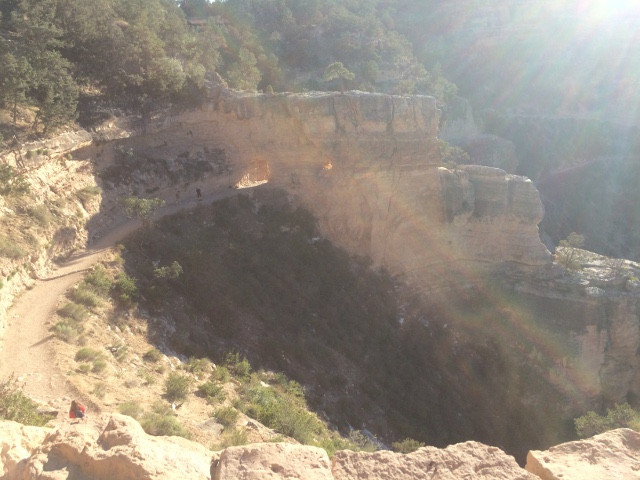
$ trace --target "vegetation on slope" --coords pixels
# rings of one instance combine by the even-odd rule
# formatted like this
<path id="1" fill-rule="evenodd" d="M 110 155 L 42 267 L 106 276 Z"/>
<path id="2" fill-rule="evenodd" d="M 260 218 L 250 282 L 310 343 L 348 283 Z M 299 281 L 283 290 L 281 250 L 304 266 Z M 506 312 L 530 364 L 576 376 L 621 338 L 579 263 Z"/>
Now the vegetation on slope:
<path id="1" fill-rule="evenodd" d="M 350 427 L 370 430 L 389 442 L 409 437 L 438 446 L 472 438 L 502 447 L 521 458 L 532 445 L 547 446 L 568 437 L 561 427 L 560 400 L 551 408 L 554 390 L 544 379 L 549 366 L 527 356 L 533 349 L 524 334 L 512 325 L 508 311 L 498 311 L 488 299 L 469 295 L 460 298 L 456 305 L 425 306 L 400 299 L 397 284 L 383 272 L 372 270 L 365 259 L 353 258 L 324 239 L 317 232 L 314 219 L 307 211 L 291 207 L 282 193 L 266 191 L 252 198 L 241 196 L 161 220 L 152 230 L 140 231 L 126 243 L 125 265 L 128 275 L 136 278 L 143 305 L 157 315 L 170 316 L 179 325 L 171 346 L 189 356 L 208 357 L 216 363 L 224 362 L 228 351 L 242 352 L 254 368 L 284 373 L 304 387 L 306 399 L 313 410 L 346 434 Z M 242 388 L 249 397 L 271 405 L 269 396 L 250 386 Z M 248 414 L 264 419 L 262 408 L 239 405 Z M 159 275 L 175 263 L 181 267 L 180 276 Z M 163 332 L 150 326 L 151 339 Z M 277 409 L 265 417 L 278 418 Z"/>
<path id="2" fill-rule="evenodd" d="M 353 74 L 348 81 L 348 88 L 396 93 L 428 93 L 444 99 L 455 92 L 455 87 L 438 74 L 431 74 L 416 59 L 410 43 L 395 30 L 385 1 L 357 0 L 346 3 L 336 0 L 309 1 L 287 0 L 209 2 L 205 0 L 145 0 L 134 2 L 123 0 L 13 0 L 0 3 L 0 98 L 8 116 L 1 121 L 14 125 L 1 132 L 8 141 L 27 117 L 34 131 L 43 133 L 74 121 L 80 113 L 80 123 L 93 123 L 104 118 L 106 106 L 140 114 L 143 123 L 155 112 L 172 104 L 191 105 L 200 101 L 205 81 L 219 75 L 233 88 L 245 90 L 298 91 L 305 89 L 338 89 L 344 85 L 334 80 L 323 80 L 323 72 L 331 63 L 342 62 Z"/>

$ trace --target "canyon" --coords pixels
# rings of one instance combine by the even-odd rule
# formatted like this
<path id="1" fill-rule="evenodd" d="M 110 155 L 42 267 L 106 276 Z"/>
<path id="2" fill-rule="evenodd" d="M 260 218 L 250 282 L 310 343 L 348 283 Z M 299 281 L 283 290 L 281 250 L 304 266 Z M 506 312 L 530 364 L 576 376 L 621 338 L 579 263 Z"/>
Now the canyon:
<path id="1" fill-rule="evenodd" d="M 32 156 L 26 163 L 27 176 L 39 187 L 32 201 L 38 204 L 97 180 L 103 195 L 85 208 L 84 221 L 55 253 L 58 254 L 103 236 L 124 220 L 118 201 L 128 195 L 160 197 L 171 203 L 176 195 L 194 195 L 197 187 L 204 195 L 225 188 L 247 189 L 260 184 L 285 190 L 292 201 L 313 211 L 323 236 L 352 253 L 370 257 L 374 266 L 386 269 L 403 287 L 402 295 L 426 307 L 450 313 L 441 316 L 462 332 L 469 328 L 449 307 L 463 302 L 471 312 L 482 304 L 504 328 L 508 355 L 530 365 L 564 400 L 557 421 L 627 401 L 636 406 L 640 388 L 639 350 L 640 346 L 640 265 L 626 260 L 614 260 L 579 250 L 580 270 L 569 270 L 558 264 L 540 238 L 538 228 L 545 211 L 533 181 L 489 165 L 443 166 L 438 148 L 440 112 L 433 98 L 362 93 L 248 94 L 211 86 L 207 101 L 196 109 L 174 112 L 146 122 L 113 118 L 91 131 L 77 131 L 44 143 L 22 145 L 21 156 L 46 148 L 48 156 Z M 4 260 L 2 301 L 5 308 L 34 275 L 44 275 L 53 249 L 42 248 L 31 256 L 34 272 L 19 267 L 25 262 Z M 547 391 L 543 389 L 523 400 L 544 411 Z M 1 160 L 15 165 L 19 155 L 8 151 Z M 71 152 L 73 160 L 60 161 Z"/>

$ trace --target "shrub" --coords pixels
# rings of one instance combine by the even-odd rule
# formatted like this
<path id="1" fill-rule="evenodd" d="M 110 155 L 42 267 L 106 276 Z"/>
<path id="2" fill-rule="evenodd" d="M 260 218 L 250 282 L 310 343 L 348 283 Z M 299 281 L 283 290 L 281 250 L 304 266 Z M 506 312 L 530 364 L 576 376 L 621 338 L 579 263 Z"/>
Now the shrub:
<path id="1" fill-rule="evenodd" d="M 81 372 L 79 373 L 87 374 L 91 369 L 91 365 L 87 363 L 83 363 L 78 366 L 77 371 Z"/>
<path id="2" fill-rule="evenodd" d="M 60 308 L 57 312 L 60 316 L 72 319 L 78 322 L 80 322 L 84 320 L 88 314 L 88 312 L 83 306 L 73 302 L 67 302 L 64 306 Z"/>
<path id="3" fill-rule="evenodd" d="M 86 287 L 101 296 L 107 296 L 113 285 L 113 281 L 102 266 L 98 265 L 84 277 L 83 283 Z"/>
<path id="4" fill-rule="evenodd" d="M 211 381 L 208 381 L 198 387 L 198 394 L 203 397 L 206 398 L 208 403 L 213 403 L 216 401 L 221 402 L 226 398 L 226 394 L 221 386 Z"/>
<path id="5" fill-rule="evenodd" d="M 82 305 L 92 308 L 94 308 L 98 306 L 102 303 L 99 297 L 94 293 L 89 290 L 81 284 L 80 286 L 70 292 L 69 295 L 72 300 Z"/>
<path id="6" fill-rule="evenodd" d="M 251 383 L 244 386 L 240 393 L 244 396 L 239 406 L 245 414 L 259 421 L 265 425 L 283 434 L 294 438 L 301 443 L 309 443 L 315 435 L 323 433 L 326 429 L 323 423 L 313 415 L 307 411 L 305 400 L 286 393 L 276 387 L 263 387 L 256 375 Z"/>
<path id="7" fill-rule="evenodd" d="M 392 447 L 393 451 L 401 453 L 406 454 L 416 451 L 416 450 L 425 446 L 425 443 L 416 441 L 416 440 L 410 438 L 406 438 L 406 439 L 400 442 L 393 442 Z"/>
<path id="8" fill-rule="evenodd" d="M 229 427 L 235 424 L 239 416 L 239 412 L 232 407 L 222 407 L 213 412 L 213 417 L 221 424 L 226 427 Z"/>
<path id="9" fill-rule="evenodd" d="M 160 414 L 153 412 L 144 415 L 141 419 L 140 424 L 147 434 L 157 436 L 178 436 L 186 438 L 191 437 L 185 429 L 175 417 L 169 414 Z"/>
<path id="10" fill-rule="evenodd" d="M 219 382 L 224 383 L 228 382 L 230 378 L 230 374 L 228 369 L 226 367 L 222 366 L 218 366 L 212 373 L 211 375 L 211 379 Z"/>
<path id="11" fill-rule="evenodd" d="M 198 378 L 200 378 L 205 374 L 210 372 L 212 368 L 212 363 L 209 359 L 205 358 L 197 359 L 191 356 L 187 364 L 187 370 L 192 373 Z"/>
<path id="12" fill-rule="evenodd" d="M 149 350 L 143 355 L 143 360 L 147 361 L 148 362 L 155 363 L 159 361 L 162 357 L 162 353 L 157 350 L 157 349 L 153 348 Z"/>
<path id="13" fill-rule="evenodd" d="M 101 353 L 94 349 L 88 347 L 84 347 L 77 351 L 75 358 L 76 361 L 93 361 L 100 357 Z"/>
<path id="14" fill-rule="evenodd" d="M 112 289 L 114 293 L 114 298 L 121 307 L 128 308 L 133 308 L 135 305 L 135 299 L 138 295 L 138 291 L 135 278 L 129 276 L 125 273 L 120 273 L 116 278 L 113 284 Z"/>
<path id="15" fill-rule="evenodd" d="M 107 362 L 103 359 L 99 358 L 93 361 L 93 366 L 92 371 L 96 373 L 100 373 L 100 372 L 104 371 L 107 366 Z"/>
<path id="16" fill-rule="evenodd" d="M 135 419 L 138 419 L 142 413 L 142 409 L 138 402 L 132 401 L 128 401 L 119 405 L 118 410 L 121 414 L 129 416 Z"/>
<path id="17" fill-rule="evenodd" d="M 613 409 L 607 409 L 607 416 L 602 416 L 592 411 L 574 420 L 576 431 L 579 437 L 585 438 L 617 428 L 631 428 L 638 429 L 640 426 L 640 413 L 635 411 L 626 403 L 620 405 L 616 405 Z"/>
<path id="18" fill-rule="evenodd" d="M 183 400 L 187 397 L 192 381 L 188 376 L 182 375 L 174 372 L 170 374 L 165 383 L 165 393 L 167 400 L 171 402 Z"/>
<path id="19" fill-rule="evenodd" d="M 0 383 L 0 418 L 17 422 L 25 425 L 44 426 L 50 418 L 38 412 L 38 405 L 24 394 L 18 387 L 12 376 Z"/>
<path id="20" fill-rule="evenodd" d="M 248 437 L 246 431 L 233 428 L 225 431 L 222 436 L 221 442 L 213 447 L 214 450 L 221 450 L 233 446 L 237 446 L 246 445 L 248 442 Z"/>
<path id="21" fill-rule="evenodd" d="M 241 380 L 248 380 L 250 376 L 251 372 L 251 368 L 250 364 L 247 359 L 243 355 L 242 358 L 238 352 L 233 352 L 226 355 L 225 363 L 229 370 L 237 377 Z"/>
<path id="22" fill-rule="evenodd" d="M 59 322 L 53 327 L 53 331 L 55 335 L 65 342 L 70 343 L 79 336 L 79 332 L 77 327 L 74 323 L 66 319 Z"/>

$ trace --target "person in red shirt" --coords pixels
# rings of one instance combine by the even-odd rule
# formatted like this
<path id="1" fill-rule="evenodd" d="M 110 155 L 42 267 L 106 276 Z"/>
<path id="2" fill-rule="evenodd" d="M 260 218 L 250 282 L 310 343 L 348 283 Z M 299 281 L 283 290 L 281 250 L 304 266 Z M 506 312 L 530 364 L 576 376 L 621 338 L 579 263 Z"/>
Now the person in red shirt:
<path id="1" fill-rule="evenodd" d="M 85 417 L 86 409 L 86 407 L 79 402 L 75 400 L 71 401 L 71 405 L 69 413 L 69 418 L 74 419 L 81 419 Z"/>

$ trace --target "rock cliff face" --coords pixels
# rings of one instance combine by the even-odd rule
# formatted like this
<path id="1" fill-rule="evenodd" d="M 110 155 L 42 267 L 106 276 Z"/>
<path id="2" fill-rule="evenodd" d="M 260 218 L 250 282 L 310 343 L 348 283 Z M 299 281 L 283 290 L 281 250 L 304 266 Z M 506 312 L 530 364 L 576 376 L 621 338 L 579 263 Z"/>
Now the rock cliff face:
<path id="1" fill-rule="evenodd" d="M 428 290 L 443 285 L 428 280 L 442 277 L 438 265 L 485 266 L 511 261 L 531 267 L 550 263 L 550 254 L 539 240 L 537 225 L 543 216 L 541 202 L 533 185 L 524 178 L 511 176 L 499 169 L 467 167 L 452 173 L 441 169 L 436 141 L 439 113 L 431 97 L 406 97 L 359 93 L 262 96 L 258 95 L 242 96 L 219 90 L 202 109 L 164 118 L 146 128 L 147 134 L 126 140 L 122 143 L 140 154 L 175 163 L 196 151 L 222 151 L 229 168 L 224 173 L 207 179 L 205 189 L 225 185 L 247 186 L 266 181 L 272 185 L 285 188 L 318 216 L 322 231 L 334 242 L 359 254 L 370 255 L 376 264 L 386 266 L 391 272 L 423 278 L 419 287 Z"/>

